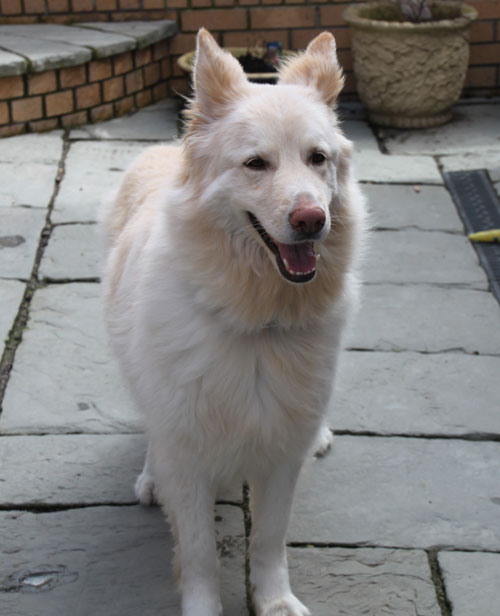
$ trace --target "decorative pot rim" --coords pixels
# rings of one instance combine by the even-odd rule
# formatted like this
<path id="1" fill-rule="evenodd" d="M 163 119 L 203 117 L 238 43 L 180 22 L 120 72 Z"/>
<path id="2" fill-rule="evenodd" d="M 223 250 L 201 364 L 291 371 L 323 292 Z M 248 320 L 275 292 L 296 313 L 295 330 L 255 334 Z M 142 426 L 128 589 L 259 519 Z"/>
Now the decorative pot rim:
<path id="1" fill-rule="evenodd" d="M 377 2 L 361 3 L 349 6 L 343 13 L 343 18 L 350 26 L 361 29 L 368 30 L 376 30 L 395 31 L 403 33 L 407 33 L 410 31 L 422 33 L 428 33 L 446 30 L 463 30 L 469 27 L 472 21 L 477 18 L 478 12 L 474 7 L 463 3 L 460 7 L 461 14 L 457 18 L 420 22 L 416 23 L 408 21 L 403 22 L 382 20 L 364 17 L 359 16 L 361 11 L 383 6 L 392 6 L 390 2 L 385 2 Z M 429 4 L 449 6 L 453 6 L 454 3 L 443 0 L 438 0 Z"/>

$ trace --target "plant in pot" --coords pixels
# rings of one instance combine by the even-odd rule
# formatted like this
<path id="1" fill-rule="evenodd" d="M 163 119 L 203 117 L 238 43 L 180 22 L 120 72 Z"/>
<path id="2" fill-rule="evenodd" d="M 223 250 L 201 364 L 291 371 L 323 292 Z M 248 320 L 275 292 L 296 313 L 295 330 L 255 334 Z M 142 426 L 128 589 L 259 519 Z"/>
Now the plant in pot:
<path id="1" fill-rule="evenodd" d="M 457 1 L 443 0 L 381 0 L 377 2 L 351 4 L 344 13 L 344 19 L 349 24 L 351 33 L 351 47 L 358 90 L 361 99 L 368 110 L 370 121 L 378 125 L 402 128 L 423 128 L 443 124 L 451 119 L 453 105 L 458 99 L 462 91 L 468 65 L 469 53 L 469 28 L 478 13 L 474 8 Z"/>

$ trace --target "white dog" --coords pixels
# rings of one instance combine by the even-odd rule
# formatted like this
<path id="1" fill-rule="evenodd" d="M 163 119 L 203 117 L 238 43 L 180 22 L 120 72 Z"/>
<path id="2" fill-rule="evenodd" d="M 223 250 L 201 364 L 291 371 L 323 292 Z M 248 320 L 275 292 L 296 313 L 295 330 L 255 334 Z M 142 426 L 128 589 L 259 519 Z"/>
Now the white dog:
<path id="1" fill-rule="evenodd" d="M 252 529 L 250 541 L 251 586 L 257 616 L 305 616 L 310 612 L 291 592 L 288 576 L 285 537 L 296 480 L 308 451 L 318 437 L 324 450 L 332 437 L 323 420 L 330 395 L 342 330 L 356 292 L 354 261 L 363 230 L 364 204 L 350 170 L 351 145 L 339 129 L 333 107 L 343 83 L 332 35 L 323 32 L 281 69 L 277 86 L 249 84 L 237 60 L 220 49 L 207 30 L 199 31 L 194 76 L 195 95 L 187 115 L 186 135 L 181 145 L 150 147 L 131 167 L 104 218 L 108 252 L 104 283 L 107 320 L 113 344 L 147 428 L 149 445 L 145 467 L 136 484 L 137 495 L 143 504 L 158 499 L 167 513 L 177 542 L 183 616 L 215 616 L 221 614 L 213 511 L 216 489 L 237 477 L 249 481 L 252 498 Z"/>

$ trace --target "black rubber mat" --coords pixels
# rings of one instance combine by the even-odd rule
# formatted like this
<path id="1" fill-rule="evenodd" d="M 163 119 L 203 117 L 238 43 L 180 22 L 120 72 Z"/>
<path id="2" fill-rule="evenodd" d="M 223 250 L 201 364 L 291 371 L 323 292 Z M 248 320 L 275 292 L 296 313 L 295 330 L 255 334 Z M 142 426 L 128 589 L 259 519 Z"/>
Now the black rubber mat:
<path id="1" fill-rule="evenodd" d="M 500 228 L 500 201 L 485 171 L 474 171 L 445 172 L 443 176 L 465 227 L 467 234 L 484 230 Z M 487 274 L 492 291 L 500 304 L 500 243 L 487 243 L 471 242 L 476 250 L 481 264 Z"/>

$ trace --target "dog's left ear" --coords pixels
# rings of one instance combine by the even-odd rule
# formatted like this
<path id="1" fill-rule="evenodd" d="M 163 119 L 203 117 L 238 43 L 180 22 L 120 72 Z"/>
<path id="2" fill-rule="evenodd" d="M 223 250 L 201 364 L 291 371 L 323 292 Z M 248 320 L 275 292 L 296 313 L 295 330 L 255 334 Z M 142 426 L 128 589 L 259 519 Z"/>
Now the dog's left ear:
<path id="1" fill-rule="evenodd" d="M 248 83 L 240 64 L 230 53 L 222 50 L 209 32 L 202 27 L 197 35 L 196 57 L 194 67 L 194 81 L 195 99 L 200 111 L 210 118 L 222 117 L 227 111 L 227 105 L 236 100 Z"/>
<path id="2" fill-rule="evenodd" d="M 310 42 L 305 52 L 296 56 L 286 63 L 280 71 L 279 83 L 284 84 L 298 84 L 314 87 L 320 94 L 324 102 L 330 107 L 334 104 L 344 84 L 344 78 L 337 57 L 335 40 L 332 34 L 325 31 Z"/>

